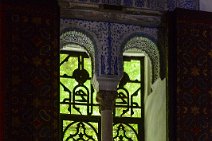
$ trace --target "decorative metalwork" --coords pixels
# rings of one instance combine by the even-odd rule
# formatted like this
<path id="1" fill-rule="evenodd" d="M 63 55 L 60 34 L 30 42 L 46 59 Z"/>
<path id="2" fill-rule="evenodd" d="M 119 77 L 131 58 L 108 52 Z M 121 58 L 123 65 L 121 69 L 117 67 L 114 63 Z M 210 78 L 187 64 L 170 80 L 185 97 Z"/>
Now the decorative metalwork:
<path id="1" fill-rule="evenodd" d="M 63 131 L 64 135 L 63 140 L 66 141 L 74 141 L 72 140 L 76 141 L 78 140 L 85 141 L 97 141 L 98 139 L 98 133 L 97 131 L 98 127 L 98 123 L 88 122 L 80 122 L 64 120 L 63 123 L 64 121 L 64 129 Z"/>
<path id="2" fill-rule="evenodd" d="M 87 52 L 91 58 L 93 64 L 95 64 L 96 65 L 92 65 L 94 70 L 97 72 L 98 72 L 98 63 L 95 63 L 96 60 L 94 59 L 98 56 L 98 52 L 96 48 L 97 44 L 96 43 L 97 40 L 95 34 L 91 33 L 92 32 L 87 32 L 84 30 L 82 31 L 78 29 L 71 29 L 69 28 L 67 32 L 64 28 L 63 30 L 65 30 L 60 32 L 62 32 L 60 36 L 60 48 L 62 49 L 67 46 L 72 45 L 78 45 L 78 48 L 83 48 L 83 51 L 85 48 Z M 64 22 L 66 22 L 65 20 Z M 76 47 L 75 49 L 77 49 Z M 61 21 L 62 23 L 62 20 Z"/>
<path id="3" fill-rule="evenodd" d="M 62 58 L 60 65 L 61 71 L 60 82 L 61 86 L 60 95 L 61 112 L 67 114 L 91 115 L 99 115 L 97 103 L 94 101 L 96 96 L 96 93 L 94 93 L 94 89 L 91 85 L 91 74 L 92 76 L 91 67 L 91 62 L 88 56 L 85 52 L 77 52 L 65 51 L 61 51 L 61 60 Z M 94 112 L 94 108 L 95 110 L 96 108 L 95 113 Z"/>
<path id="4" fill-rule="evenodd" d="M 138 132 L 138 125 L 136 124 L 132 124 L 116 123 L 118 124 L 114 124 L 113 127 L 113 140 L 116 141 L 139 141 Z"/>
<path id="5" fill-rule="evenodd" d="M 88 55 L 84 52 L 77 52 L 73 51 L 61 50 L 60 63 L 60 116 L 61 122 L 60 124 L 62 128 L 61 131 L 61 140 L 65 141 L 80 140 L 84 141 L 88 140 L 95 141 L 101 141 L 100 137 L 101 137 L 100 131 L 101 127 L 101 119 L 99 111 L 99 106 L 95 99 L 97 95 L 93 88 L 91 84 L 92 68 L 91 61 Z M 115 104 L 114 117 L 114 140 L 121 141 L 127 140 L 138 141 L 142 141 L 144 136 L 143 130 L 144 110 L 143 102 L 144 84 L 144 57 L 124 57 L 124 76 L 121 81 L 118 88 L 118 96 Z"/>
<path id="6" fill-rule="evenodd" d="M 114 113 L 115 116 L 125 117 L 129 117 L 142 118 L 143 116 L 143 105 L 144 85 L 144 57 L 126 57 L 125 55 L 124 60 L 124 72 L 123 77 L 121 80 L 117 92 L 118 90 L 118 96 L 116 100 L 116 103 Z"/>

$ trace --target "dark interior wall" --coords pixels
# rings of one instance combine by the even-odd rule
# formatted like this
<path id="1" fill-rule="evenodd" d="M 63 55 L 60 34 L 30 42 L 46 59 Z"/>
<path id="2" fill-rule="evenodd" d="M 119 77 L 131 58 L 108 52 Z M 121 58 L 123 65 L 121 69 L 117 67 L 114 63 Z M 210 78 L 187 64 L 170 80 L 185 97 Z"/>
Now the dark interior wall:
<path id="1" fill-rule="evenodd" d="M 170 100 L 171 117 L 170 122 L 171 139 L 179 141 L 209 141 L 211 137 L 211 118 L 212 114 L 211 109 L 212 76 L 212 18 L 211 13 L 203 12 L 192 11 L 181 9 L 176 9 L 171 16 L 170 30 L 170 34 L 169 70 L 169 74 Z"/>
<path id="2" fill-rule="evenodd" d="M 3 123 L 4 117 L 3 119 L 4 107 L 3 109 L 4 105 L 3 102 L 5 90 L 4 71 L 4 49 L 5 45 L 4 38 L 4 27 L 3 29 L 4 21 L 5 21 L 4 18 L 5 17 L 4 14 L 2 5 L 0 5 L 0 140 L 3 140 L 3 127 L 4 121 Z"/>
<path id="3" fill-rule="evenodd" d="M 1 34 L 0 38 L 1 44 L 0 52 L 1 60 L 1 102 L 1 117 L 5 117 L 3 123 L 1 118 L 1 134 L 2 135 L 4 131 L 4 137 L 0 136 L 2 140 L 13 141 L 11 140 L 20 141 L 58 141 L 59 137 L 58 132 L 58 108 L 57 104 L 58 96 L 58 88 L 59 68 L 58 70 L 59 59 L 58 55 L 59 49 L 59 9 L 55 1 L 47 4 L 43 2 L 39 1 L 24 3 L 26 1 L 15 2 L 6 2 L 0 3 L 1 11 L 1 20 L 0 24 Z M 3 87 L 6 91 L 3 95 L 2 91 Z M 2 71 L 2 66 L 4 69 L 6 71 Z M 2 53 L 6 54 L 3 57 Z"/>

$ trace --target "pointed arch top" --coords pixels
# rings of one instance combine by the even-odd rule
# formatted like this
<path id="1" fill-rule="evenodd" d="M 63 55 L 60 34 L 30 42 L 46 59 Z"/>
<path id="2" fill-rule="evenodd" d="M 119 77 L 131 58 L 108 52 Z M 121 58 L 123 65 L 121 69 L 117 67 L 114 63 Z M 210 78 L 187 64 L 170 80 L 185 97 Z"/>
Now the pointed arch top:
<path id="1" fill-rule="evenodd" d="M 146 36 L 137 35 L 132 37 L 127 40 L 126 41 L 123 45 L 123 52 L 127 50 L 134 50 L 134 52 L 141 52 L 146 54 L 150 59 L 152 67 L 152 82 L 156 82 L 154 81 L 160 78 L 160 56 L 159 51 L 156 44 L 149 38 L 145 37 Z"/>

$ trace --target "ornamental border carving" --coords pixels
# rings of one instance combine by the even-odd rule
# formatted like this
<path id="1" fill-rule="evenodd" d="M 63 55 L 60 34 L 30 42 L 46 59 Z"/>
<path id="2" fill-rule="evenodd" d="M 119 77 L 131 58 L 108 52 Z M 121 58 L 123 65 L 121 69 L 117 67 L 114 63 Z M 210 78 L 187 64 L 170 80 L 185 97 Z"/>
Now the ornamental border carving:
<path id="1" fill-rule="evenodd" d="M 91 33 L 77 28 L 66 28 L 62 30 L 60 36 L 60 48 L 64 48 L 62 47 L 64 46 L 71 43 L 74 44 L 76 44 L 82 47 L 85 49 L 91 58 L 93 67 L 96 72 L 98 72 L 98 63 L 96 63 L 95 58 L 96 57 L 98 56 L 98 52 L 96 48 L 97 48 L 97 41 L 98 41 L 94 34 Z"/>
<path id="2" fill-rule="evenodd" d="M 137 51 L 135 52 L 140 52 L 145 53 L 145 55 L 149 57 L 151 63 L 152 69 L 152 82 L 156 82 L 154 81 L 160 78 L 160 53 L 156 44 L 150 37 L 145 37 L 145 35 L 141 35 L 137 34 L 136 36 L 136 34 L 126 39 L 122 45 L 122 52 L 123 52 L 130 49 L 134 49 Z"/>

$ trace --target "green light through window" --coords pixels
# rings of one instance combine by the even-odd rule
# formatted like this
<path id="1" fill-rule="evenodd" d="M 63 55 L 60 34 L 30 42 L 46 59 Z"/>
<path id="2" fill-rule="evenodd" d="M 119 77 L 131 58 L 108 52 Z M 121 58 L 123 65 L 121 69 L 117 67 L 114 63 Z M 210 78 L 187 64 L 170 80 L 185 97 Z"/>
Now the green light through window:
<path id="1" fill-rule="evenodd" d="M 88 55 L 84 52 L 80 51 L 69 51 L 61 50 L 60 59 L 60 105 L 61 133 L 61 140 L 67 141 L 78 140 L 89 140 L 100 141 L 100 136 L 101 122 L 98 103 L 96 101 L 96 93 L 93 88 L 91 84 L 92 70 L 92 65 L 91 60 Z M 116 100 L 116 106 L 113 112 L 114 116 L 114 124 L 113 131 L 114 141 L 118 141 L 121 140 L 126 141 L 130 140 L 137 141 L 142 141 L 143 137 L 144 121 L 143 123 L 144 115 L 143 97 L 144 89 L 144 57 L 124 57 L 124 77 L 121 81 L 118 87 L 118 97 Z"/>
<path id="2" fill-rule="evenodd" d="M 87 54 L 83 52 L 63 51 L 61 51 L 60 62 L 60 113 L 66 114 L 85 115 L 99 115 L 98 105 L 95 99 L 96 95 L 95 91 L 92 87 L 91 82 L 92 71 L 91 67 L 91 61 Z"/>

